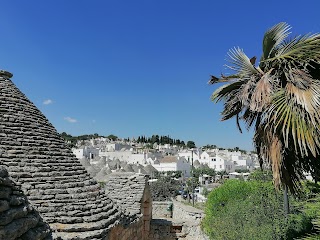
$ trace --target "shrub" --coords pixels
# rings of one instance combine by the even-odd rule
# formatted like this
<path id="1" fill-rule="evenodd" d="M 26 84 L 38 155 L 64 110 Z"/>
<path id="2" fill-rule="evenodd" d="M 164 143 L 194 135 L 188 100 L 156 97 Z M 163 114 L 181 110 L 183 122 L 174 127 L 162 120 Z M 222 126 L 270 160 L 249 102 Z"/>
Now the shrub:
<path id="1" fill-rule="evenodd" d="M 271 182 L 263 181 L 250 181 L 228 180 L 222 186 L 214 190 L 209 194 L 206 206 L 206 215 L 204 220 L 202 226 L 211 239 L 224 239 L 229 240 L 238 239 L 257 239 L 261 240 L 274 239 L 291 239 L 292 237 L 309 230 L 311 222 L 309 218 L 304 214 L 300 212 L 296 212 L 287 218 L 286 217 L 283 210 L 283 195 L 275 190 Z"/>
<path id="2" fill-rule="evenodd" d="M 177 196 L 179 188 L 181 184 L 177 181 L 173 179 L 170 177 L 160 177 L 157 181 L 150 184 L 150 188 L 153 201 L 166 201 L 171 199 L 172 198 Z"/>

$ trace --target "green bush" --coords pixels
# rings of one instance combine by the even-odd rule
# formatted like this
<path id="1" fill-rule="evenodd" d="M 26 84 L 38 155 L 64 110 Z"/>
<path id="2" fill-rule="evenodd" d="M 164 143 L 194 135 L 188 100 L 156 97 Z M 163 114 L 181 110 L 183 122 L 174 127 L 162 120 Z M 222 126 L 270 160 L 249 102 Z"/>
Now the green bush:
<path id="1" fill-rule="evenodd" d="M 228 180 L 220 187 L 213 191 L 209 194 L 205 209 L 206 215 L 204 220 L 202 226 L 211 239 L 219 240 L 220 239 L 232 240 L 249 239 L 265 240 L 272 239 L 292 239 L 293 236 L 297 236 L 302 232 L 308 231 L 312 225 L 310 219 L 304 214 L 300 212 L 296 212 L 286 218 L 283 209 L 283 197 L 282 193 L 275 191 L 271 182 L 265 181 L 250 181 Z"/>
<path id="2" fill-rule="evenodd" d="M 312 218 L 303 213 L 299 212 L 298 213 L 292 214 L 289 215 L 288 223 L 289 223 L 286 231 L 286 235 L 287 239 L 292 239 L 295 237 L 301 236 L 302 235 L 306 232 L 310 232 L 313 227 L 313 225 L 311 222 Z"/>
<path id="3" fill-rule="evenodd" d="M 177 181 L 173 179 L 170 177 L 160 177 L 157 181 L 150 184 L 150 189 L 153 201 L 164 201 L 171 200 L 171 198 L 173 198 L 177 196 L 179 188 L 181 184 Z"/>
<path id="4" fill-rule="evenodd" d="M 315 183 L 310 181 L 306 181 L 302 182 L 302 191 L 300 197 L 301 199 L 305 199 L 306 200 L 314 197 L 318 194 L 320 193 L 320 187 L 319 183 Z"/>

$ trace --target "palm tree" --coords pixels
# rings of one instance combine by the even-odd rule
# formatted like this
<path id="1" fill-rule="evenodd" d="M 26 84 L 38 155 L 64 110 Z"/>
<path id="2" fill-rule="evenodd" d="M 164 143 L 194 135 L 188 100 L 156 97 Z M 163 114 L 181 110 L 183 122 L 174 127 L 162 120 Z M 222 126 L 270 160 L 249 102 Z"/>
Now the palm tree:
<path id="1" fill-rule="evenodd" d="M 254 127 L 254 134 L 253 141 L 261 163 L 267 163 L 272 167 L 274 183 L 277 188 L 281 186 L 288 187 L 292 193 L 298 192 L 300 187 L 300 181 L 303 177 L 303 172 L 311 172 L 317 179 L 320 168 L 320 159 L 318 159 L 320 150 L 320 34 L 308 34 L 289 38 L 291 27 L 285 23 L 279 23 L 268 30 L 265 34 L 263 40 L 263 53 L 257 66 L 256 57 L 248 58 L 240 47 L 232 49 L 228 53 L 230 65 L 226 65 L 235 73 L 227 76 L 222 75 L 219 79 L 213 75 L 208 83 L 212 84 L 224 82 L 228 83 L 217 89 L 212 96 L 212 100 L 216 102 L 222 101 L 225 105 L 222 114 L 222 121 L 235 117 L 238 127 L 241 133 L 240 120 L 244 122 L 247 128 Z"/>

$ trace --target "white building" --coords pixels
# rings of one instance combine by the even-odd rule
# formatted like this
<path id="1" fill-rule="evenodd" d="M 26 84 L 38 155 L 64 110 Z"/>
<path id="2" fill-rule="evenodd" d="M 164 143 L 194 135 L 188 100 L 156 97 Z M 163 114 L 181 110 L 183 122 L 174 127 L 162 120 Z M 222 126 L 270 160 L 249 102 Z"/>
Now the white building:
<path id="1" fill-rule="evenodd" d="M 77 148 L 73 148 L 72 150 L 73 154 L 75 154 L 78 159 L 86 158 L 88 159 L 92 159 L 98 156 L 99 156 L 99 149 L 95 148 L 91 146 L 83 146 L 85 147 Z"/>
<path id="2" fill-rule="evenodd" d="M 183 157 L 191 164 L 193 158 L 193 161 L 199 160 L 200 158 L 200 153 L 198 149 L 196 150 L 183 150 L 179 152 L 178 151 L 178 156 L 181 157 Z"/>
<path id="3" fill-rule="evenodd" d="M 219 155 L 215 152 L 203 152 L 200 156 L 199 162 L 205 164 L 209 165 L 208 166 L 216 171 L 226 171 L 227 173 L 232 172 L 235 170 L 233 161 L 228 159 L 227 156 L 223 155 L 224 154 Z"/>
<path id="4" fill-rule="evenodd" d="M 249 155 L 231 155 L 231 159 L 233 162 L 235 166 L 235 169 L 245 169 L 250 170 L 250 171 L 254 169 L 254 165 L 253 158 Z"/>
<path id="5" fill-rule="evenodd" d="M 124 150 L 122 151 L 126 150 L 130 150 L 131 146 L 129 144 L 117 143 L 108 143 L 106 144 L 104 149 L 101 149 L 101 152 L 110 152 Z"/>
<path id="6" fill-rule="evenodd" d="M 162 145 L 158 145 L 157 147 L 157 151 L 158 151 L 165 154 L 170 155 L 176 155 L 178 153 L 178 149 L 180 149 L 176 146 L 175 145 L 173 146 L 169 144 L 164 144 Z"/>
<path id="7" fill-rule="evenodd" d="M 160 159 L 159 160 L 159 164 L 153 164 L 152 166 L 161 172 L 174 171 L 181 171 L 184 177 L 190 177 L 190 171 L 191 167 L 187 160 L 185 158 L 173 156 L 165 156 L 164 158 Z"/>

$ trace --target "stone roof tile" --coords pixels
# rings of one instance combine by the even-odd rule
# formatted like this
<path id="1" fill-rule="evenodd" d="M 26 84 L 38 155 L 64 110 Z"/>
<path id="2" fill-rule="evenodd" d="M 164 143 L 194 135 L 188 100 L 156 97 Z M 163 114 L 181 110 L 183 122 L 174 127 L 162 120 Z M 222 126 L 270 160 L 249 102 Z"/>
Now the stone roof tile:
<path id="1" fill-rule="evenodd" d="M 108 174 L 108 179 L 106 183 L 106 192 L 112 199 L 115 202 L 125 211 L 129 212 L 130 215 L 141 215 L 141 202 L 145 191 L 148 191 L 148 184 L 147 179 L 144 174 L 140 174 L 129 172 L 115 172 L 109 175 Z"/>

